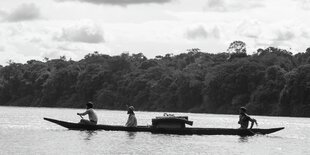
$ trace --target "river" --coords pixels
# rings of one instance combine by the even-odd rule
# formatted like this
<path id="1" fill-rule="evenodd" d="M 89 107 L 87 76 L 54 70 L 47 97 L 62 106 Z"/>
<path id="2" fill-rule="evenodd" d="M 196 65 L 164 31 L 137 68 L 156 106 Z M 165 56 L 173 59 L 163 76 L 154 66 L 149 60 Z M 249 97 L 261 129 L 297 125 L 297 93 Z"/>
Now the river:
<path id="1" fill-rule="evenodd" d="M 226 155 L 253 154 L 262 155 L 292 154 L 297 155 L 310 154 L 310 118 L 279 117 L 253 116 L 257 121 L 260 128 L 285 127 L 285 129 L 269 135 L 260 135 L 248 137 L 217 135 L 179 135 L 155 134 L 140 132 L 135 133 L 131 132 L 117 131 L 71 131 L 52 123 L 43 120 L 43 116 L 67 121 L 78 122 L 80 118 L 75 114 L 78 112 L 83 112 L 85 109 L 49 108 L 4 107 L 0 107 L 0 155 L 22 154 L 29 155 L 35 154 L 44 155 L 49 155 L 64 154 L 68 155 L 85 154 L 185 154 L 212 154 Z M 172 113 L 178 116 L 185 115 L 189 116 L 189 120 L 194 121 L 193 127 L 237 128 L 238 115 L 199 114 L 193 113 Z M 98 124 L 120 125 L 125 124 L 127 117 L 126 111 L 102 110 L 97 109 L 99 120 Z M 162 116 L 164 112 L 146 112 L 136 111 L 136 116 L 138 120 L 138 125 L 151 125 L 151 119 L 157 116 Z"/>

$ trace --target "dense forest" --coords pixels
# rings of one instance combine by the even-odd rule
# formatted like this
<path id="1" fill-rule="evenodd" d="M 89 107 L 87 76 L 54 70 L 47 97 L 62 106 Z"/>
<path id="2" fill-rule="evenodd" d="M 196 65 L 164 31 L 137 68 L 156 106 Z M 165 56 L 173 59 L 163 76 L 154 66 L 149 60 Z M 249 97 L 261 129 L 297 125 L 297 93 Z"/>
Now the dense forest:
<path id="1" fill-rule="evenodd" d="M 310 47 L 305 51 L 294 55 L 289 51 L 272 47 L 261 49 L 250 55 L 246 53 L 245 43 L 241 41 L 232 42 L 227 51 L 215 54 L 202 52 L 198 49 L 190 49 L 179 55 L 168 54 L 149 59 L 141 53 L 130 55 L 126 53 L 115 56 L 101 54 L 96 51 L 87 55 L 80 61 L 67 60 L 64 55 L 58 59 L 30 60 L 25 64 L 10 62 L 5 66 L 0 66 L 0 105 L 11 106 L 57 107 L 84 108 L 87 101 L 94 101 L 95 108 L 114 109 L 124 109 L 126 104 L 135 106 L 136 110 L 156 111 L 217 113 L 226 114 L 237 114 L 239 106 L 246 106 L 251 114 L 264 115 L 291 116 L 310 117 Z"/>

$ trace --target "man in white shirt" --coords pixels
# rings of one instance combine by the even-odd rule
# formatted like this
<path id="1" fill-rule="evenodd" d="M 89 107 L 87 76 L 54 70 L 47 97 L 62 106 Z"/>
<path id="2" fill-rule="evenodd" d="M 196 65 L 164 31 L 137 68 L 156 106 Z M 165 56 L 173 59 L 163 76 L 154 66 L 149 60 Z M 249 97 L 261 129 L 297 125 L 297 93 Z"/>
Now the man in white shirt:
<path id="1" fill-rule="evenodd" d="M 128 113 L 129 115 L 128 119 L 125 125 L 127 127 L 136 127 L 137 125 L 137 120 L 135 116 L 134 109 L 134 107 L 132 106 L 128 107 L 127 105 L 128 109 L 127 115 Z"/>
<path id="2" fill-rule="evenodd" d="M 88 102 L 86 105 L 87 107 L 86 111 L 82 113 L 77 113 L 77 115 L 83 116 L 88 115 L 89 119 L 89 120 L 82 118 L 80 121 L 81 124 L 87 124 L 96 125 L 97 123 L 98 118 L 96 114 L 94 109 L 93 108 L 93 104 L 92 102 Z"/>

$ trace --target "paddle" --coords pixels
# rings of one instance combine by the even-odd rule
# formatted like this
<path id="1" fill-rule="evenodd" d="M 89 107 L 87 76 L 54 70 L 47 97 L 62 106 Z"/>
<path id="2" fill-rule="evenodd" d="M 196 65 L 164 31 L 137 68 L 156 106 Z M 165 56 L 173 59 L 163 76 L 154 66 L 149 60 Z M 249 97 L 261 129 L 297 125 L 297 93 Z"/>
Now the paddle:
<path id="1" fill-rule="evenodd" d="M 247 130 L 253 135 L 257 134 L 250 129 Z"/>
<path id="2" fill-rule="evenodd" d="M 78 114 L 76 115 L 78 115 L 83 119 L 84 119 L 82 115 Z"/>

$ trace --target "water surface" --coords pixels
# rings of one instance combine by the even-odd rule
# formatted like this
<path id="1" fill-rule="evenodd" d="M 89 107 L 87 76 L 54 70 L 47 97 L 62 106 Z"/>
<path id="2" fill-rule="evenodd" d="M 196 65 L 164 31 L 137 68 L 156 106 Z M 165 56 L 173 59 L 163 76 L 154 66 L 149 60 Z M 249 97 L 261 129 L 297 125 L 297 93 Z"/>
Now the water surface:
<path id="1" fill-rule="evenodd" d="M 217 135 L 180 135 L 154 134 L 142 132 L 104 131 L 71 131 L 52 123 L 43 120 L 43 116 L 67 121 L 78 122 L 80 118 L 75 113 L 84 111 L 84 109 L 44 108 L 4 107 L 0 107 L 0 146 L 1 154 L 38 154 L 42 155 L 47 154 L 67 154 L 71 155 L 82 154 L 218 154 L 222 155 L 255 154 L 259 155 L 278 154 L 310 154 L 310 118 L 278 117 L 252 116 L 259 121 L 259 128 L 285 127 L 285 129 L 269 135 L 261 135 L 248 137 Z M 238 128 L 238 115 L 222 115 L 204 114 L 182 113 L 173 113 L 176 115 L 188 115 L 190 120 L 194 121 L 193 127 Z M 99 124 L 120 125 L 125 124 L 127 117 L 126 111 L 96 110 L 99 117 Z M 136 115 L 139 125 L 151 125 L 151 119 L 157 116 L 162 116 L 163 112 L 141 112 L 137 111 Z"/>

